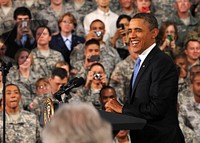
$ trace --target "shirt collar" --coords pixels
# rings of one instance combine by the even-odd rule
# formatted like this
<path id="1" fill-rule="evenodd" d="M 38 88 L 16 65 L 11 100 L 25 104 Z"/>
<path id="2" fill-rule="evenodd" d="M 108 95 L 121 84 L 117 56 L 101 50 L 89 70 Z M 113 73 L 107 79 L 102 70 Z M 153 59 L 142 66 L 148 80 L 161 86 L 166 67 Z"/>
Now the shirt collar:
<path id="1" fill-rule="evenodd" d="M 109 11 L 107 12 L 103 12 L 101 9 L 97 8 L 97 12 L 101 14 L 102 15 L 104 15 L 109 16 L 111 12 L 109 8 Z"/>
<path id="2" fill-rule="evenodd" d="M 70 43 L 72 40 L 72 34 L 71 34 L 67 37 L 66 37 L 61 34 L 61 36 L 63 39 L 64 42 L 65 40 L 66 42 L 67 38 Z"/>
<path id="3" fill-rule="evenodd" d="M 141 66 L 143 62 L 148 55 L 151 51 L 156 45 L 156 43 L 153 44 L 148 48 L 141 54 L 140 53 L 139 57 L 141 60 L 140 64 Z"/>

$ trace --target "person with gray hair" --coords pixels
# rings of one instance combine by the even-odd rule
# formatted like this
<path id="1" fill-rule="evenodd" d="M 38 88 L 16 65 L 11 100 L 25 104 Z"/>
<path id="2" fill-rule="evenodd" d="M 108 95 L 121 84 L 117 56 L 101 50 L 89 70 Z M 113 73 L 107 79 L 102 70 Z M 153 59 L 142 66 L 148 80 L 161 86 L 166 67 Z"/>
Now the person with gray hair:
<path id="1" fill-rule="evenodd" d="M 95 107 L 89 104 L 85 103 L 80 103 L 79 105 L 70 103 L 72 104 L 65 104 L 58 109 L 54 115 L 51 120 L 51 122 L 44 127 L 44 129 L 41 134 L 43 143 L 112 143 L 112 134 L 111 125 L 107 122 L 101 118 L 98 112 L 95 108 Z"/>

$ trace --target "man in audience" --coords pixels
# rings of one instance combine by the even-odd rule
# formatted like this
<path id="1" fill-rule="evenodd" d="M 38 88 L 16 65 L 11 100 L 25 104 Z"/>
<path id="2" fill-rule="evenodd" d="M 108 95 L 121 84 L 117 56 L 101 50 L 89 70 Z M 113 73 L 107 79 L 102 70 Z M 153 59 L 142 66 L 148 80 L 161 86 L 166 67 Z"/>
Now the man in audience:
<path id="1" fill-rule="evenodd" d="M 99 100 L 100 100 L 102 106 L 102 110 L 105 110 L 105 105 L 109 100 L 113 99 L 117 99 L 117 95 L 115 89 L 113 87 L 109 86 L 103 86 L 103 87 L 100 92 L 99 96 Z M 129 130 L 120 130 L 117 134 L 115 138 L 114 139 L 114 143 L 131 143 L 130 137 L 129 134 Z M 112 112 L 111 110 L 110 112 Z"/>
<path id="2" fill-rule="evenodd" d="M 177 25 L 178 31 L 178 36 L 177 45 L 181 47 L 183 47 L 184 41 L 187 39 L 185 39 L 188 32 L 193 30 L 200 25 L 199 20 L 192 16 L 190 12 L 191 2 L 191 0 L 175 0 L 176 12 L 177 13 L 173 13 L 169 16 L 169 20 L 173 22 Z"/>
<path id="3" fill-rule="evenodd" d="M 96 2 L 98 6 L 98 8 L 94 11 L 90 13 L 85 16 L 83 24 L 84 24 L 85 33 L 88 34 L 90 30 L 90 29 L 89 25 L 90 26 L 93 20 L 98 19 L 104 22 L 105 26 L 105 32 L 104 41 L 106 41 L 110 38 L 113 37 L 114 34 L 116 30 L 116 27 L 112 26 L 115 25 L 116 21 L 117 21 L 118 15 L 114 13 L 109 9 L 109 5 L 111 0 L 96 0 Z"/>
<path id="4" fill-rule="evenodd" d="M 36 68 L 36 72 L 39 69 L 43 70 L 43 76 L 47 76 L 46 77 L 50 76 L 51 72 L 53 69 L 55 65 L 58 61 L 63 61 L 64 59 L 61 53 L 55 50 L 51 49 L 50 50 L 49 43 L 51 39 L 51 33 L 50 29 L 46 26 L 39 26 L 36 30 L 37 47 L 34 49 L 33 49 L 31 53 L 32 53 L 34 61 L 34 67 Z"/>
<path id="5" fill-rule="evenodd" d="M 119 9 L 115 11 L 119 16 L 123 14 L 127 15 L 131 17 L 135 15 L 136 11 L 134 5 L 134 1 L 132 0 L 118 0 L 120 5 L 120 9 Z"/>
<path id="6" fill-rule="evenodd" d="M 200 140 L 200 125 L 199 121 L 200 115 L 199 113 L 200 109 L 200 76 L 200 72 L 198 72 L 192 77 L 191 84 L 191 90 L 190 95 L 189 97 L 185 97 L 189 95 L 185 95 L 185 96 L 184 100 L 180 106 L 180 111 L 179 113 L 182 117 L 186 126 L 188 126 L 190 128 L 196 133 L 198 141 Z"/>
<path id="7" fill-rule="evenodd" d="M 106 67 L 104 67 L 107 73 L 108 70 L 110 74 L 111 74 L 112 71 L 117 63 L 121 60 L 117 51 L 113 48 L 107 45 L 103 40 L 103 39 L 105 32 L 105 27 L 104 23 L 100 20 L 95 20 L 91 23 L 90 27 L 90 31 L 86 36 L 86 41 L 90 40 L 91 39 L 95 39 L 99 41 L 100 45 L 100 59 L 102 59 L 105 63 L 105 65 L 102 61 L 102 64 Z M 75 47 L 70 56 L 70 62 L 72 66 L 75 62 L 79 61 L 84 60 L 84 45 L 82 44 L 80 44 Z M 110 75 L 109 76 L 107 77 L 110 77 Z"/>
<path id="8" fill-rule="evenodd" d="M 199 61 L 200 55 L 200 40 L 196 39 L 191 39 L 187 40 L 187 41 L 185 45 L 185 49 L 184 52 L 186 55 L 187 62 L 188 68 L 189 70 L 193 65 L 200 64 L 200 59 Z"/>
<path id="9" fill-rule="evenodd" d="M 30 21 L 32 17 L 31 13 L 29 9 L 25 7 L 17 7 L 14 12 L 13 17 L 15 21 L 15 25 L 13 29 L 13 30 L 7 32 L 2 34 L 2 36 L 5 42 L 5 44 L 7 47 L 6 55 L 14 59 L 14 57 L 17 51 L 22 48 L 26 48 L 30 50 L 32 50 L 36 44 L 35 41 L 35 37 L 34 39 L 33 33 L 29 26 Z"/>
<path id="10" fill-rule="evenodd" d="M 6 143 L 22 142 L 27 143 L 35 143 L 39 141 L 40 139 L 40 130 L 39 123 L 35 114 L 25 111 L 22 109 L 21 109 L 19 104 L 21 100 L 21 95 L 20 90 L 17 85 L 13 84 L 9 84 L 7 85 L 6 86 L 5 92 L 6 102 L 6 108 L 5 106 L 6 112 L 6 130 L 5 139 Z M 3 141 L 2 137 L 3 133 L 2 127 L 1 125 L 0 132 L 0 141 Z M 0 120 L 0 124 L 3 125 L 2 112 L 1 113 Z"/>

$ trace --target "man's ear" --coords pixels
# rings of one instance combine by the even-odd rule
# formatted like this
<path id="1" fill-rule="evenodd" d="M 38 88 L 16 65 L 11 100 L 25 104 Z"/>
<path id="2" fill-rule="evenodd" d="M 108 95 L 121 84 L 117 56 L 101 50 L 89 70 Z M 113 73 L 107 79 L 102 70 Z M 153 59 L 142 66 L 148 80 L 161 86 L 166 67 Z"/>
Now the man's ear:
<path id="1" fill-rule="evenodd" d="M 157 36 L 159 32 L 160 31 L 156 28 L 155 27 L 152 31 L 152 39 L 155 39 Z"/>

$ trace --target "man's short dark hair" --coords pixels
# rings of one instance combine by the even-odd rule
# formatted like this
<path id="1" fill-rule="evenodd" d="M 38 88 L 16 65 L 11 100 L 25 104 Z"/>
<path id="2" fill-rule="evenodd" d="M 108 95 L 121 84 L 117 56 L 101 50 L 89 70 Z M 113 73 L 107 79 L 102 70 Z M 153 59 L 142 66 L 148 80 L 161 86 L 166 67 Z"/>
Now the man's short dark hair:
<path id="1" fill-rule="evenodd" d="M 106 85 L 101 88 L 99 96 L 102 97 L 102 93 L 104 90 L 111 89 L 116 92 L 114 88 L 114 87 L 107 85 Z M 116 96 L 116 95 L 115 94 L 115 96 Z"/>
<path id="2" fill-rule="evenodd" d="M 92 44 L 98 45 L 100 48 L 100 44 L 98 40 L 94 39 L 91 39 L 87 41 L 86 40 L 85 47 L 87 47 Z"/>
<path id="3" fill-rule="evenodd" d="M 67 71 L 65 69 L 56 67 L 56 69 L 55 67 L 52 71 L 51 77 L 54 78 L 56 76 L 61 77 L 59 78 L 63 79 L 67 77 Z"/>
<path id="4" fill-rule="evenodd" d="M 148 21 L 149 27 L 149 29 L 152 30 L 155 28 L 158 28 L 158 24 L 157 20 L 153 14 L 149 13 L 138 13 L 131 18 L 133 19 L 137 19 L 135 18 L 144 19 L 147 23 Z"/>
<path id="5" fill-rule="evenodd" d="M 198 39 L 192 38 L 191 39 L 187 39 L 185 43 L 184 48 L 187 49 L 188 45 L 188 43 L 192 41 L 193 42 L 200 42 Z"/>
<path id="6" fill-rule="evenodd" d="M 32 20 L 32 16 L 30 10 L 26 7 L 19 7 L 15 9 L 13 17 L 15 21 L 16 20 L 18 15 L 28 15 L 30 20 L 31 18 Z"/>

